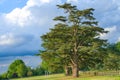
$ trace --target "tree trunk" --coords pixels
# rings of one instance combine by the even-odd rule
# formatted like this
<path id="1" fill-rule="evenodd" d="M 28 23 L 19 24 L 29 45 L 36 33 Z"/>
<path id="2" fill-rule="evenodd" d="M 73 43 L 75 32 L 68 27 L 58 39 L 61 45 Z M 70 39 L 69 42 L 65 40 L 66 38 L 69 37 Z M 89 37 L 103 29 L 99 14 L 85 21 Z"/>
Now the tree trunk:
<path id="1" fill-rule="evenodd" d="M 76 65 L 75 63 L 72 67 L 72 76 L 75 77 L 79 77 L 79 71 L 77 63 Z"/>
<path id="2" fill-rule="evenodd" d="M 70 76 L 72 74 L 72 70 L 71 66 L 65 66 L 65 74 L 66 76 Z"/>
<path id="3" fill-rule="evenodd" d="M 68 76 L 69 76 L 69 70 L 67 66 L 65 66 L 65 75 Z"/>

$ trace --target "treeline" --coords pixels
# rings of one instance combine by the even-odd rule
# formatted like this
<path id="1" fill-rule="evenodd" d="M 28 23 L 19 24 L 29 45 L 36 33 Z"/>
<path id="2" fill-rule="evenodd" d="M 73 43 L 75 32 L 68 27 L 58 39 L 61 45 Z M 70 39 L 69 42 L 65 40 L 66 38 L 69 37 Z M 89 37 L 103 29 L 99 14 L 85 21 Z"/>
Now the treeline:
<path id="1" fill-rule="evenodd" d="M 85 64 L 82 64 L 83 66 L 79 68 L 80 70 L 85 71 L 92 71 L 90 70 L 94 71 L 98 70 L 96 71 L 108 71 L 106 70 L 111 71 L 115 71 L 120 70 L 120 42 L 116 42 L 118 43 L 111 44 L 107 44 L 107 45 L 103 52 L 104 54 L 101 53 L 103 57 L 99 57 L 101 56 L 98 57 L 102 60 L 100 61 L 99 59 L 95 59 L 97 60 L 92 63 L 86 62 L 83 63 Z M 90 58 L 89 60 L 91 60 Z"/>
<path id="2" fill-rule="evenodd" d="M 88 58 L 87 56 L 85 57 L 89 59 L 85 61 L 81 64 L 80 63 L 79 70 L 80 71 L 97 71 L 95 70 L 100 71 L 113 71 L 120 70 L 120 42 L 118 42 L 114 44 L 107 44 L 106 48 L 104 50 L 106 51 L 102 51 L 105 53 L 101 53 L 103 54 L 98 57 L 101 59 L 93 59 L 96 57 L 94 54 L 93 58 Z M 65 72 L 66 69 L 64 67 L 59 60 L 59 58 L 53 61 L 50 61 L 50 57 L 49 59 L 48 57 L 49 61 L 47 61 L 47 62 L 43 60 L 41 66 L 47 71 L 55 73 Z M 70 66 L 66 67 L 68 68 L 68 74 L 71 75 L 72 73 L 72 67 Z M 91 61 L 93 62 L 90 62 Z"/>
<path id="3" fill-rule="evenodd" d="M 15 61 L 11 63 L 9 67 L 7 72 L 2 74 L 1 76 L 0 74 L 0 80 L 4 79 L 2 80 L 6 79 L 15 78 L 27 77 L 40 75 L 44 75 L 45 73 L 45 69 L 41 68 L 43 67 L 38 66 L 37 68 L 31 69 L 31 67 L 26 66 L 24 62 L 21 60 L 15 60 Z"/>

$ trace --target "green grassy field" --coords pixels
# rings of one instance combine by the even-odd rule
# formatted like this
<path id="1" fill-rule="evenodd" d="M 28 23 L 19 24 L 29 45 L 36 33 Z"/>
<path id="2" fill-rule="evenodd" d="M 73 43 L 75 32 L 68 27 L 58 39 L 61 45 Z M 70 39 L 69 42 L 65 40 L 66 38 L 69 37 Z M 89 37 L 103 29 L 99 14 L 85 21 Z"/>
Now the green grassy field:
<path id="1" fill-rule="evenodd" d="M 78 78 L 74 78 L 70 76 L 66 76 L 68 77 L 64 76 L 64 74 L 53 74 L 55 75 L 43 76 L 37 76 L 24 78 L 12 79 L 10 80 L 120 80 L 120 76 L 81 76 Z"/>

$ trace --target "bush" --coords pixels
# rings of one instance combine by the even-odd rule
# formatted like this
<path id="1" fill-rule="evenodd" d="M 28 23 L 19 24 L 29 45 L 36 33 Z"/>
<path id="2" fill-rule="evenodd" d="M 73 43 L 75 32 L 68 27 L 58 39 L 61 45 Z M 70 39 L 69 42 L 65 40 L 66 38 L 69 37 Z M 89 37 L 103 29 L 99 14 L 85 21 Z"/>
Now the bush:
<path id="1" fill-rule="evenodd" d="M 38 67 L 33 70 L 34 75 L 44 75 L 45 73 L 45 71 L 42 67 Z"/>
<path id="2" fill-rule="evenodd" d="M 7 73 L 3 73 L 1 76 L 2 79 L 7 79 Z"/>
<path id="3" fill-rule="evenodd" d="M 12 78 L 13 77 L 12 73 L 8 73 L 7 76 L 7 78 Z"/>
<path id="4" fill-rule="evenodd" d="M 32 71 L 28 71 L 27 74 L 27 76 L 32 76 L 33 74 L 33 72 Z"/>
<path id="5" fill-rule="evenodd" d="M 0 74 L 0 80 L 2 80 L 2 76 Z"/>
<path id="6" fill-rule="evenodd" d="M 27 67 L 23 61 L 18 59 L 19 60 L 16 60 L 10 64 L 9 68 L 8 69 L 8 76 L 6 77 L 11 78 L 23 77 L 27 76 Z"/>

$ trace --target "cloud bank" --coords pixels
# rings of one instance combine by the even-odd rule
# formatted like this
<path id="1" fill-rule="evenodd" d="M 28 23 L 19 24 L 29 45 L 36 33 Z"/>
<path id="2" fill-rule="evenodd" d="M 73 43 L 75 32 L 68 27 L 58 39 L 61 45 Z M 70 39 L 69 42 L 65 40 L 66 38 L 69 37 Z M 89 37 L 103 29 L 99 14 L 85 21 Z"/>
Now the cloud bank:
<path id="1" fill-rule="evenodd" d="M 7 13 L 4 13 L 0 12 L 0 34 L 0 46 L 1 50 L 0 51 L 0 56 L 1 54 L 5 54 L 8 53 L 4 50 L 8 50 L 10 53 L 19 54 L 17 55 L 21 54 L 26 51 L 26 52 L 37 51 L 40 49 L 41 49 L 41 41 L 40 36 L 44 34 L 50 30 L 48 29 L 53 27 L 55 23 L 52 19 L 56 16 L 62 15 L 63 14 L 62 10 L 57 9 L 56 5 L 59 4 L 63 4 L 64 2 L 68 2 L 74 4 L 75 6 L 76 4 L 79 9 L 94 8 L 95 8 L 94 15 L 99 23 L 99 26 L 104 28 L 104 29 L 109 31 L 109 33 L 107 34 L 102 34 L 101 37 L 105 39 L 109 39 L 107 40 L 112 43 L 119 41 L 120 41 L 120 19 L 120 0 L 110 0 L 112 1 L 106 0 L 100 0 L 102 1 L 94 0 L 29 0 L 21 7 L 15 7 L 14 9 Z M 5 0 L 8 1 L 9 3 L 9 0 Z"/>

